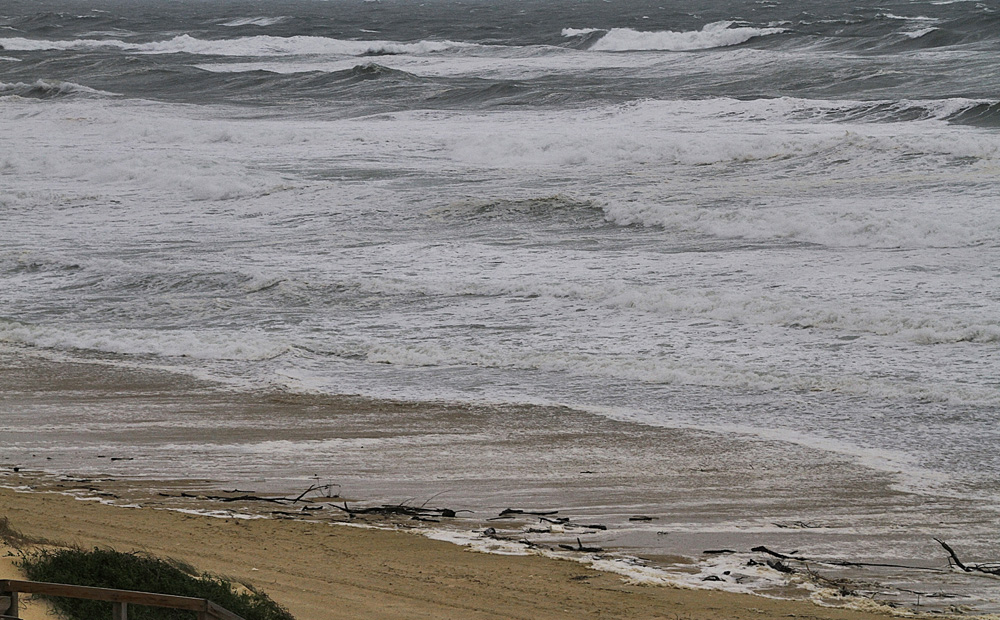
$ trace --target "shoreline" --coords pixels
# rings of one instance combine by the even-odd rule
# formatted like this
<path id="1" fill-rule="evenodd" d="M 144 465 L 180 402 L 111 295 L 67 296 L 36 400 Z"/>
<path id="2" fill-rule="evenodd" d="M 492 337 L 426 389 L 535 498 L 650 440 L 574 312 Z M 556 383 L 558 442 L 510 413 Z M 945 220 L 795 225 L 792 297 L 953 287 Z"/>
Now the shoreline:
<path id="1" fill-rule="evenodd" d="M 809 601 L 780 599 L 713 590 L 650 585 L 574 561 L 532 553 L 521 555 L 470 552 L 467 548 L 423 536 L 383 523 L 383 527 L 331 527 L 331 523 L 294 519 L 240 519 L 149 508 L 130 508 L 83 500 L 49 490 L 29 492 L 0 487 L 0 512 L 22 534 L 64 545 L 112 547 L 120 551 L 141 551 L 191 562 L 196 568 L 254 584 L 302 620 L 356 617 L 405 618 L 685 618 L 711 620 L 798 616 L 834 620 L 868 620 L 887 617 L 888 607 L 869 602 L 867 609 L 824 607 Z"/>
<path id="2" fill-rule="evenodd" d="M 152 487 L 204 493 L 230 489 L 266 496 L 295 496 L 311 486 L 329 484 L 338 496 L 362 500 L 357 506 L 402 505 L 439 507 L 462 513 L 462 519 L 442 519 L 446 539 L 467 544 L 504 546 L 522 541 L 561 553 L 561 546 L 596 547 L 644 560 L 639 568 L 673 573 L 664 583 L 720 578 L 719 586 L 752 590 L 727 574 L 776 558 L 750 552 L 757 545 L 783 553 L 801 550 L 802 557 L 914 566 L 914 570 L 822 566 L 821 577 L 886 604 L 944 610 L 977 602 L 981 583 L 948 571 L 947 559 L 933 537 L 957 540 L 970 559 L 990 560 L 957 537 L 969 523 L 950 523 L 955 502 L 933 502 L 895 488 L 890 474 L 869 470 L 836 455 L 785 444 L 682 429 L 650 427 L 557 407 L 497 407 L 401 402 L 269 392 L 240 393 L 174 373 L 7 355 L 0 371 L 7 388 L 0 398 L 7 449 L 0 457 L 0 466 L 74 473 L 77 478 L 101 478 L 120 499 L 132 493 L 148 506 Z M 775 573 L 751 580 L 758 592 L 808 597 L 808 590 L 789 590 Z M 559 513 L 547 522 L 542 515 L 497 521 L 506 509 Z M 326 521 L 343 517 L 345 512 L 328 506 Z M 493 526 L 497 539 L 484 541 L 481 531 Z M 226 502 L 213 507 L 227 509 L 239 505 Z M 728 548 L 732 555 L 705 553 Z M 980 518 L 985 528 L 990 522 L 985 510 Z"/>
<path id="3" fill-rule="evenodd" d="M 532 615 L 525 609 L 525 618 L 627 617 L 716 619 L 754 618 L 765 612 L 752 601 L 766 601 L 784 616 L 803 616 L 824 620 L 846 618 L 868 619 L 890 617 L 976 618 L 994 620 L 1000 615 L 971 613 L 967 607 L 936 605 L 931 596 L 922 607 L 902 606 L 856 589 L 878 585 L 822 575 L 832 567 L 793 557 L 778 558 L 774 551 L 757 547 L 752 554 L 712 552 L 721 560 L 710 566 L 693 558 L 678 556 L 650 561 L 578 542 L 580 548 L 555 542 L 538 544 L 527 539 L 519 525 L 532 521 L 537 513 L 529 510 L 509 517 L 516 521 L 501 523 L 496 519 L 459 518 L 448 509 L 416 507 L 411 512 L 325 494 L 322 489 L 281 498 L 259 495 L 243 489 L 221 490 L 209 480 L 173 481 L 92 479 L 46 473 L 0 470 L 0 518 L 8 518 L 14 531 L 45 541 L 42 546 L 96 546 L 161 554 L 160 532 L 169 532 L 176 518 L 207 523 L 225 523 L 245 536 L 245 544 L 260 542 L 266 551 L 268 536 L 256 541 L 257 523 L 271 523 L 261 528 L 272 533 L 284 525 L 316 529 L 304 536 L 321 535 L 325 527 L 367 532 L 374 542 L 363 553 L 388 554 L 394 563 L 390 536 L 406 535 L 451 548 L 447 555 L 468 553 L 499 558 L 522 558 L 576 565 L 569 580 L 590 584 L 599 574 L 603 590 L 615 591 L 606 582 L 617 583 L 629 601 L 638 590 L 646 594 L 650 608 L 640 616 L 616 615 L 614 605 L 595 614 Z M 682 605 L 691 606 L 685 614 L 657 615 L 652 611 L 678 592 L 684 592 Z M 131 531 L 132 518 L 141 512 L 143 522 L 155 522 L 139 535 L 118 536 L 114 524 Z M 727 580 L 769 582 L 771 587 L 735 591 Z M 295 555 L 313 540 L 292 537 L 292 548 L 283 550 Z M 170 556 L 189 561 L 191 549 L 170 549 Z M 19 578 L 9 563 L 0 567 L 0 578 Z M 46 522 L 44 505 L 52 506 L 63 517 Z M 11 556 L 21 552 L 0 540 L 0 555 Z M 253 578 L 260 568 L 243 566 L 239 579 Z M 545 511 L 539 521 L 556 522 L 558 511 Z M 454 616 L 436 611 L 432 617 L 478 618 L 462 613 Z M 348 616 L 295 614 L 300 618 L 339 618 Z M 101 523 L 102 532 L 89 532 L 77 520 L 88 526 Z M 236 568 L 240 561 L 228 558 L 225 565 Z M 414 618 L 404 606 L 399 617 Z M 345 511 L 329 510 L 333 504 L 342 504 Z M 719 608 L 716 596 L 724 597 L 727 604 Z M 405 561 L 420 563 L 427 559 L 410 557 Z M 523 617 L 505 612 L 497 617 Z M 386 617 L 380 608 L 373 617 Z M 510 568 L 493 567 L 505 574 Z M 298 505 L 295 511 L 281 508 Z M 532 570 L 531 579 L 541 574 Z"/>

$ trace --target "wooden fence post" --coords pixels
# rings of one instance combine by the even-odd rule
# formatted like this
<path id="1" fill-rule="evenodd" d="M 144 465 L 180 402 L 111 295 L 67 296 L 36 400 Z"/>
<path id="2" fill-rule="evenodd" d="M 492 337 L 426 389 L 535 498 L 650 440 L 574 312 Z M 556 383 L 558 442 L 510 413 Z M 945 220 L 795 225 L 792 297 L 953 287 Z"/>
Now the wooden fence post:
<path id="1" fill-rule="evenodd" d="M 128 620 L 127 603 L 123 602 L 114 602 L 113 605 L 113 609 L 112 620 Z"/>
<path id="2" fill-rule="evenodd" d="M 0 592 L 0 615 L 2 615 L 13 618 L 19 618 L 18 611 L 18 594 L 15 590 L 8 592 Z"/>

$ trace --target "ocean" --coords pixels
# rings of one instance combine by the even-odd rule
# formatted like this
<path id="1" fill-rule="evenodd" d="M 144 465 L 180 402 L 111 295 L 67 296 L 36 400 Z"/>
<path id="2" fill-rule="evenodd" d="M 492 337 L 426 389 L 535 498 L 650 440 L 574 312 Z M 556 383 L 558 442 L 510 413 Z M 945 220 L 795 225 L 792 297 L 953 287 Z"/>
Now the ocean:
<path id="1" fill-rule="evenodd" d="M 891 480 L 891 487 L 954 517 L 952 537 L 982 561 L 1000 561 L 1000 207 L 1000 3 L 994 0 L 874 1 L 416 0 L 4 0 L 0 7 L 0 341 L 7 357 L 169 371 L 218 382 L 238 394 L 348 395 L 376 400 L 579 412 L 649 430 L 680 429 L 831 455 Z M 87 444 L 99 427 L 53 405 L 19 417 L 8 400 L 0 428 L 20 455 L 105 449 L 131 428 L 169 428 L 181 418 L 133 419 Z M 249 463 L 247 476 L 268 476 L 274 442 L 212 439 L 212 451 L 228 446 Z M 283 458 L 335 459 L 342 444 L 326 451 L 268 421 Z M 647 465 L 624 454 L 616 462 L 623 471 Z M 183 476 L 158 464 L 139 473 Z M 894 553 L 888 545 L 866 549 L 872 558 Z M 153 457 L 170 449 L 151 441 L 144 449 Z M 221 476 L 208 459 L 196 474 Z M 89 470 L 80 458 L 63 466 Z"/>

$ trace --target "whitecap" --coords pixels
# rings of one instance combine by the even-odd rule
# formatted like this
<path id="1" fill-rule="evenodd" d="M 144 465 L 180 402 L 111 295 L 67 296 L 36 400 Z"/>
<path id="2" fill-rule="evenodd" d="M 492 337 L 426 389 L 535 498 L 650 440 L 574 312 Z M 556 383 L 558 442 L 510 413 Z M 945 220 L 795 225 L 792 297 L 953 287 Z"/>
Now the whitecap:
<path id="1" fill-rule="evenodd" d="M 221 333 L 200 333 L 196 332 L 158 333 L 151 330 L 124 329 L 120 328 L 104 329 L 46 327 L 10 321 L 0 323 L 0 342 L 32 346 L 48 349 L 107 352 L 128 355 L 189 358 L 207 360 L 234 360 L 255 361 L 273 359 L 287 352 L 288 345 L 261 332 L 232 335 Z"/>
<path id="2" fill-rule="evenodd" d="M 890 13 L 880 13 L 878 16 L 887 19 L 899 20 L 908 21 L 926 21 L 935 22 L 940 20 L 935 18 L 923 16 L 902 16 Z"/>
<path id="3" fill-rule="evenodd" d="M 571 28 L 564 28 L 561 33 L 563 37 L 573 37 L 584 36 L 596 32 L 600 31 L 600 29 L 594 28 L 585 28 L 581 29 Z"/>
<path id="4" fill-rule="evenodd" d="M 30 84 L 22 82 L 12 83 L 0 83 L 0 96 L 13 95 L 35 97 L 50 97 L 75 94 L 84 94 L 106 96 L 115 96 L 117 94 L 92 88 L 71 82 L 54 80 L 38 80 Z"/>
<path id="5" fill-rule="evenodd" d="M 260 17 L 250 17 L 234 19 L 223 23 L 222 25 L 228 27 L 233 27 L 248 26 L 248 25 L 265 27 L 281 23 L 291 19 L 289 16 L 270 17 L 262 16 Z"/>
<path id="6" fill-rule="evenodd" d="M 925 28 L 910 32 L 903 32 L 904 35 L 911 39 L 916 39 L 924 36 L 930 33 L 938 30 L 938 28 L 933 27 Z"/>
<path id="7" fill-rule="evenodd" d="M 217 40 L 200 39 L 184 34 L 167 40 L 144 43 L 132 43 L 116 39 L 37 40 L 21 38 L 3 39 L 6 49 L 24 51 L 69 50 L 81 50 L 111 48 L 154 54 L 188 53 L 193 54 L 225 56 L 347 55 L 355 56 L 378 54 L 422 54 L 445 51 L 450 49 L 476 46 L 468 43 L 424 40 L 413 42 L 350 40 L 311 36 L 280 37 L 264 35 Z"/>
<path id="8" fill-rule="evenodd" d="M 668 31 L 645 32 L 626 28 L 613 28 L 590 48 L 597 51 L 640 51 L 645 50 L 676 51 L 687 51 L 739 45 L 756 37 L 782 33 L 787 29 L 774 27 L 765 28 L 743 27 L 730 27 L 735 23 L 728 20 L 706 24 L 701 30 L 680 32 Z"/>

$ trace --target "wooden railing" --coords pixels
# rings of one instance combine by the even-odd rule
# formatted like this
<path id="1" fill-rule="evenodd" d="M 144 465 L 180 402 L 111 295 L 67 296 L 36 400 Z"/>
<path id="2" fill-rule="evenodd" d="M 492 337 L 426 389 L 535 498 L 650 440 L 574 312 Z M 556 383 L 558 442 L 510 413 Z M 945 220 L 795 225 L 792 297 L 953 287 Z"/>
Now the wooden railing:
<path id="1" fill-rule="evenodd" d="M 128 604 L 186 610 L 195 612 L 197 620 L 244 620 L 243 618 L 206 599 L 124 590 L 30 581 L 8 580 L 0 580 L 0 620 L 9 619 L 18 619 L 18 594 L 21 593 L 104 601 L 113 603 L 113 620 L 127 620 L 128 612 Z"/>

